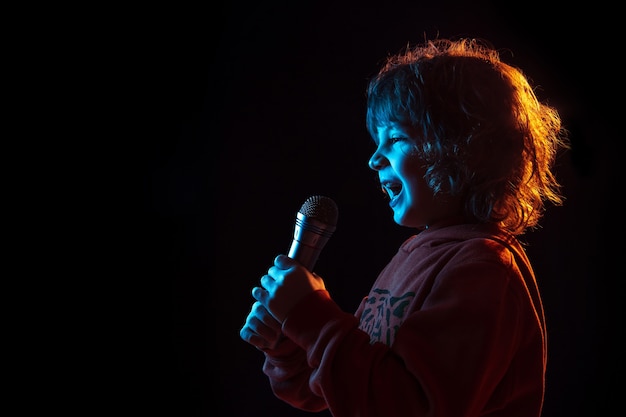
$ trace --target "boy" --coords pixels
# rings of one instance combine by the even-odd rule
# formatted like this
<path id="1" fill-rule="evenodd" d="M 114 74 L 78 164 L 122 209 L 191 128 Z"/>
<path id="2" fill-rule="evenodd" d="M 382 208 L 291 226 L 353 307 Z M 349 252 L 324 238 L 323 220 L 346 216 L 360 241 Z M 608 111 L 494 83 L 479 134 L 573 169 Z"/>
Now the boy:
<path id="1" fill-rule="evenodd" d="M 557 110 L 539 102 L 522 71 L 501 61 L 496 50 L 474 39 L 437 39 L 405 50 L 389 59 L 368 85 L 366 126 L 377 147 L 368 164 L 377 174 L 397 224 L 417 229 L 416 234 L 404 242 L 374 283 L 368 296 L 364 298 L 354 315 L 341 310 L 326 291 L 323 279 L 288 257 L 280 254 L 252 292 L 255 302 L 239 335 L 266 355 L 263 369 L 276 396 L 297 408 L 310 411 L 329 410 L 334 417 L 353 416 L 540 416 L 543 404 L 546 364 L 546 333 L 542 303 L 532 267 L 517 237 L 538 224 L 546 202 L 562 205 L 562 197 L 552 167 L 559 148 L 568 146 Z"/>

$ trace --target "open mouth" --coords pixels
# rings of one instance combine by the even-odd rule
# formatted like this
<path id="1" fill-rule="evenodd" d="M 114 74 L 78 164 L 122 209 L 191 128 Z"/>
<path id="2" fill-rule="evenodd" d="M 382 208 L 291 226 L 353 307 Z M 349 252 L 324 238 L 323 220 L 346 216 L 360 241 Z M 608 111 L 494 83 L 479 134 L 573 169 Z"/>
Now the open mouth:
<path id="1" fill-rule="evenodd" d="M 402 186 L 400 183 L 389 181 L 382 181 L 381 184 L 382 191 L 387 195 L 390 200 L 394 200 L 399 195 L 402 190 Z"/>

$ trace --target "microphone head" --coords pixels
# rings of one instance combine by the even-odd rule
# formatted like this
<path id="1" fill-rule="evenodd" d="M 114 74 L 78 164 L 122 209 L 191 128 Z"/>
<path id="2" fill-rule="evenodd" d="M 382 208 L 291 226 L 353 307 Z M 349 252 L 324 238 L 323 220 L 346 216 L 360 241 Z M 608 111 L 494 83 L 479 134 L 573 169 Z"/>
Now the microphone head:
<path id="1" fill-rule="evenodd" d="M 299 211 L 300 214 L 309 218 L 318 220 L 318 221 L 332 226 L 336 226 L 338 218 L 338 208 L 336 203 L 331 198 L 324 196 L 317 195 L 310 197 L 304 202 Z"/>

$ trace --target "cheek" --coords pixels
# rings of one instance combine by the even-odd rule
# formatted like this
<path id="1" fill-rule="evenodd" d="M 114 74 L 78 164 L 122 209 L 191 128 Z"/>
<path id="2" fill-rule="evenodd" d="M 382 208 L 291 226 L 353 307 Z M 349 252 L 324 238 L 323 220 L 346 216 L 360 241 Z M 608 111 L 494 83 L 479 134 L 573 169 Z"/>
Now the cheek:
<path id="1" fill-rule="evenodd" d="M 403 170 L 404 177 L 410 193 L 413 198 L 422 199 L 431 199 L 433 195 L 432 191 L 428 186 L 424 177 L 425 173 L 425 169 L 415 157 L 411 159 L 408 159 L 402 168 Z"/>
<path id="2" fill-rule="evenodd" d="M 403 142 L 400 146 L 400 152 L 401 152 L 408 157 L 407 158 L 411 159 L 415 158 L 415 157 L 417 153 L 417 149 L 413 143 L 407 142 Z"/>
<path id="3" fill-rule="evenodd" d="M 407 183 L 420 185 L 421 183 L 425 184 L 424 176 L 426 171 L 422 164 L 421 160 L 416 157 L 411 155 L 404 158 L 400 161 L 399 170 L 401 174 L 405 179 Z"/>
<path id="4" fill-rule="evenodd" d="M 412 178 L 408 183 L 409 193 L 412 197 L 414 199 L 414 203 L 422 201 L 426 199 L 432 199 L 433 193 L 431 189 L 427 186 L 426 182 L 423 177 L 418 175 L 418 176 Z"/>

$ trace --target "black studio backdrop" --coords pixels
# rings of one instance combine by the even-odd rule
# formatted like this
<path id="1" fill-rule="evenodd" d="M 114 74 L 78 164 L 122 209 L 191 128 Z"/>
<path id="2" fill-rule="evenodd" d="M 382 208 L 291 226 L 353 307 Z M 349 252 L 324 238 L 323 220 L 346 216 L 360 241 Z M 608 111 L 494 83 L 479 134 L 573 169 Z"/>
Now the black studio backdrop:
<path id="1" fill-rule="evenodd" d="M 549 208 L 541 228 L 525 236 L 545 302 L 550 346 L 544 417 L 584 416 L 608 411 L 617 388 L 617 369 L 623 364 L 614 337 L 623 322 L 616 294 L 615 250 L 603 242 L 613 233 L 617 210 L 605 197 L 616 184 L 616 155 L 610 150 L 617 130 L 605 121 L 614 110 L 598 98 L 609 82 L 611 69 L 603 76 L 590 70 L 576 39 L 583 39 L 584 14 L 569 20 L 531 7 L 513 14 L 510 8 L 487 2 L 429 5 L 407 2 L 395 5 L 353 6 L 313 2 L 284 7 L 260 4 L 242 6 L 228 5 L 207 11 L 183 10 L 163 20 L 163 49 L 168 69 L 154 88 L 166 92 L 162 119 L 154 121 L 156 127 L 167 126 L 147 146 L 144 189 L 152 252 L 148 258 L 165 291 L 162 321 L 155 324 L 167 349 L 159 364 L 172 367 L 169 373 L 150 372 L 159 387 L 145 397 L 147 404 L 176 416 L 310 416 L 275 399 L 261 370 L 262 355 L 237 335 L 252 303 L 250 291 L 271 264 L 275 255 L 288 251 L 297 210 L 309 195 L 320 194 L 333 198 L 339 206 L 339 222 L 315 269 L 324 278 L 333 297 L 347 312 L 355 309 L 382 267 L 411 232 L 394 224 L 374 174 L 366 165 L 373 147 L 364 125 L 365 86 L 386 56 L 427 37 L 467 36 L 487 39 L 503 51 L 504 59 L 523 68 L 539 88 L 536 93 L 558 107 L 571 134 L 573 148 L 560 157 L 557 174 L 562 180 L 567 199 L 564 207 Z"/>

